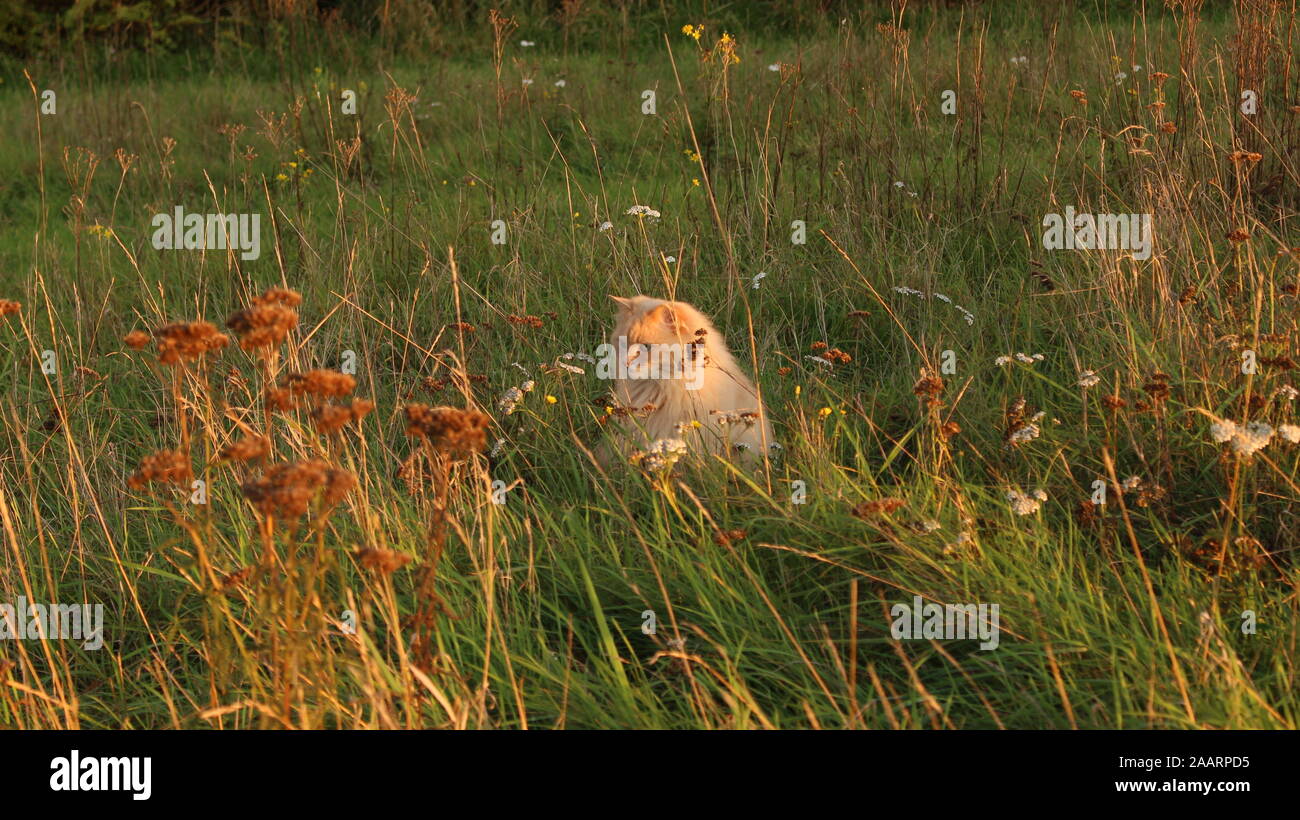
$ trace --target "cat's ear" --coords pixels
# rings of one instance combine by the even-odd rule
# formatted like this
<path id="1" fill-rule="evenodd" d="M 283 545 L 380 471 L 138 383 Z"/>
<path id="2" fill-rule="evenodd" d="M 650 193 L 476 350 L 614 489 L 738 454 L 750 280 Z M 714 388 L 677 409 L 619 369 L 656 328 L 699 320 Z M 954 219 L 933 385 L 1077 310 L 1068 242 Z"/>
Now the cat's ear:
<path id="1" fill-rule="evenodd" d="M 631 308 L 631 299 L 617 296 L 610 294 L 609 298 L 618 304 L 621 308 Z"/>
<path id="2" fill-rule="evenodd" d="M 669 331 L 681 331 L 684 327 L 685 321 L 679 309 L 672 303 L 666 302 L 655 308 L 651 315 L 651 320 L 661 322 Z"/>

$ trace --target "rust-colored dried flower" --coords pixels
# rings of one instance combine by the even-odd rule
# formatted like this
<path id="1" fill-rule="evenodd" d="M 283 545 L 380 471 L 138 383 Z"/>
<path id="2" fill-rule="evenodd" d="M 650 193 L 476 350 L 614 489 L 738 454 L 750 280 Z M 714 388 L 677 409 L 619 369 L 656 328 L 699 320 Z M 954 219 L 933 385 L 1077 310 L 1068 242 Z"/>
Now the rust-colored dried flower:
<path id="1" fill-rule="evenodd" d="M 293 290 L 279 287 L 271 287 L 260 296 L 254 299 L 254 304 L 267 305 L 277 304 L 289 307 L 297 307 L 302 301 L 301 295 Z"/>
<path id="2" fill-rule="evenodd" d="M 243 437 L 239 440 L 224 447 L 220 452 L 220 459 L 225 460 L 244 462 L 264 457 L 270 450 L 270 441 L 266 436 L 254 434 Z"/>
<path id="3" fill-rule="evenodd" d="M 1088 99 L 1086 93 L 1081 90 L 1072 90 L 1068 93 L 1080 104 L 1086 106 L 1088 103 Z"/>
<path id="4" fill-rule="evenodd" d="M 170 365 L 185 361 L 197 360 L 211 351 L 218 350 L 228 345 L 230 339 L 224 334 L 220 333 L 213 324 L 201 320 L 188 323 L 172 323 L 154 331 L 160 364 Z"/>
<path id="5" fill-rule="evenodd" d="M 944 382 L 940 377 L 929 370 L 923 368 L 919 379 L 914 385 L 913 390 L 914 394 L 922 398 L 936 399 L 942 393 L 944 386 Z"/>
<path id="6" fill-rule="evenodd" d="M 287 375 L 280 387 L 286 387 L 296 395 L 308 395 L 324 398 L 341 398 L 348 395 L 355 389 L 356 381 L 353 376 L 337 371 L 318 369 L 303 374 L 293 373 Z"/>
<path id="7" fill-rule="evenodd" d="M 1104 407 L 1113 411 L 1121 409 L 1127 406 L 1127 402 L 1119 396 L 1112 394 L 1108 394 L 1101 397 L 1101 401 Z"/>
<path id="8" fill-rule="evenodd" d="M 828 361 L 839 364 L 849 364 L 852 360 L 851 355 L 844 351 L 838 348 L 832 348 L 822 354 L 822 358 Z"/>
<path id="9" fill-rule="evenodd" d="M 1238 150 L 1233 152 L 1229 155 L 1229 159 L 1235 164 L 1248 163 L 1252 164 L 1257 163 L 1262 160 L 1262 154 L 1254 152 L 1250 152 L 1242 150 Z"/>
<path id="10" fill-rule="evenodd" d="M 1158 71 L 1156 72 L 1152 72 L 1150 76 L 1157 87 L 1161 86 L 1168 80 L 1170 76 L 1168 73 Z"/>
<path id="11" fill-rule="evenodd" d="M 234 571 L 224 576 L 220 583 L 221 590 L 228 590 L 236 588 L 243 585 L 253 574 L 253 567 L 249 566 L 245 566 Z"/>
<path id="12" fill-rule="evenodd" d="M 457 322 L 448 326 L 450 329 L 459 331 L 472 333 L 476 331 L 476 327 L 472 324 L 465 322 Z"/>
<path id="13" fill-rule="evenodd" d="M 274 411 L 287 411 L 297 408 L 297 401 L 291 389 L 275 387 L 268 390 L 266 401 L 268 407 Z"/>
<path id="14" fill-rule="evenodd" d="M 941 427 L 939 432 L 942 439 L 946 441 L 960 433 L 961 429 L 960 425 L 952 421 L 948 421 Z"/>
<path id="15" fill-rule="evenodd" d="M 1143 389 L 1151 398 L 1154 403 L 1158 404 L 1166 400 L 1170 397 L 1171 393 L 1167 374 L 1157 373 L 1152 375 L 1151 380 L 1147 383 L 1143 385 Z"/>
<path id="16" fill-rule="evenodd" d="M 519 316 L 511 314 L 507 318 L 510 323 L 519 326 L 525 326 L 533 328 L 541 328 L 544 323 L 540 317 L 533 315 L 529 315 Z"/>
<path id="17" fill-rule="evenodd" d="M 426 438 L 433 448 L 442 452 L 460 454 L 482 451 L 486 445 L 486 431 L 490 418 L 485 414 L 474 410 L 453 408 L 444 406 L 431 408 L 422 404 L 408 404 L 404 410 L 407 422 L 406 435 Z"/>
<path id="18" fill-rule="evenodd" d="M 333 467 L 320 458 L 305 461 L 281 463 L 271 467 L 260 477 L 248 480 L 242 487 L 243 494 L 262 515 L 295 519 L 306 513 L 312 501 L 321 490 L 324 506 L 334 506 L 356 486 L 356 478 L 350 472 Z"/>
<path id="19" fill-rule="evenodd" d="M 248 351 L 278 346 L 286 339 L 288 334 L 298 323 L 298 314 L 292 308 L 301 303 L 301 297 L 296 292 L 281 288 L 271 288 L 255 299 L 249 307 L 235 312 L 227 319 L 226 326 L 240 336 L 240 347 Z"/>
<path id="20" fill-rule="evenodd" d="M 781 367 L 777 369 L 777 374 L 781 376 L 785 376 L 789 375 L 791 371 L 791 367 Z"/>
<path id="21" fill-rule="evenodd" d="M 1238 243 L 1243 242 L 1250 238 L 1249 232 L 1243 229 L 1239 228 L 1229 232 L 1226 236 L 1226 238 L 1233 242 Z"/>
<path id="22" fill-rule="evenodd" d="M 810 348 L 813 353 L 818 351 L 827 349 L 828 345 L 825 341 L 819 341 L 813 343 Z"/>
<path id="23" fill-rule="evenodd" d="M 361 420 L 366 415 L 374 409 L 374 403 L 364 399 L 354 399 L 350 405 L 321 405 L 311 412 L 311 420 L 318 432 L 329 435 L 337 433 L 350 423 Z"/>
<path id="24" fill-rule="evenodd" d="M 136 350 L 143 349 L 151 340 L 151 336 L 146 332 L 139 330 L 133 330 L 124 337 L 123 342 L 130 348 Z"/>
<path id="25" fill-rule="evenodd" d="M 905 500 L 894 497 L 863 502 L 852 508 L 851 515 L 864 520 L 884 515 L 889 515 L 905 505 Z"/>
<path id="26" fill-rule="evenodd" d="M 742 529 L 733 529 L 729 530 L 719 530 L 714 532 L 713 539 L 716 544 L 721 547 L 725 547 L 737 541 L 742 540 L 747 537 L 747 532 Z"/>
<path id="27" fill-rule="evenodd" d="M 4 299 L 0 299 L 0 317 L 4 317 L 10 315 L 19 313 L 21 309 L 21 303 L 15 301 Z"/>
<path id="28" fill-rule="evenodd" d="M 1194 285 L 1189 285 L 1183 289 L 1180 294 L 1178 300 L 1180 306 L 1185 306 L 1190 303 L 1195 303 L 1198 298 L 1198 289 Z"/>
<path id="29" fill-rule="evenodd" d="M 191 463 L 188 454 L 179 451 L 161 450 L 144 457 L 136 473 L 128 479 L 128 486 L 133 489 L 140 489 L 151 483 L 173 484 L 188 487 L 193 475 Z"/>
<path id="30" fill-rule="evenodd" d="M 372 548 L 358 550 L 354 553 L 356 558 L 363 567 L 375 570 L 382 574 L 391 574 L 413 560 L 411 556 L 398 552 L 384 549 Z"/>
<path id="31" fill-rule="evenodd" d="M 1165 121 L 1160 126 L 1160 130 L 1167 134 L 1172 134 L 1176 132 L 1177 128 L 1176 124 L 1171 121 Z"/>
<path id="32" fill-rule="evenodd" d="M 224 576 L 221 582 L 221 588 L 224 590 L 232 589 L 242 585 L 253 574 L 253 567 L 247 566 L 236 570 Z"/>
<path id="33" fill-rule="evenodd" d="M 347 494 L 357 487 L 358 483 L 356 476 L 349 471 L 336 468 L 328 468 L 325 473 L 324 489 L 322 495 L 322 500 L 325 505 L 331 507 L 340 503 Z"/>

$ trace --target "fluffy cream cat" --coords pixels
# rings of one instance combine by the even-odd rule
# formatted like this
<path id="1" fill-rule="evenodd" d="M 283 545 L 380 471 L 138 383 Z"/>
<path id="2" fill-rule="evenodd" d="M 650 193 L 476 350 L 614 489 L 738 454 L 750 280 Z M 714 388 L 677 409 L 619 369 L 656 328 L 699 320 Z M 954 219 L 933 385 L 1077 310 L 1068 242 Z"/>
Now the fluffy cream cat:
<path id="1" fill-rule="evenodd" d="M 643 449 L 657 440 L 683 440 L 688 447 L 751 461 L 775 444 L 773 432 L 754 385 L 729 353 L 724 339 L 707 317 L 691 305 L 639 295 L 629 298 L 610 296 L 619 306 L 609 345 L 599 348 L 597 375 L 614 380 L 613 395 L 623 407 L 640 411 L 611 421 L 613 437 L 623 457 L 635 449 Z M 600 462 L 608 464 L 611 459 L 608 448 L 602 448 Z"/>

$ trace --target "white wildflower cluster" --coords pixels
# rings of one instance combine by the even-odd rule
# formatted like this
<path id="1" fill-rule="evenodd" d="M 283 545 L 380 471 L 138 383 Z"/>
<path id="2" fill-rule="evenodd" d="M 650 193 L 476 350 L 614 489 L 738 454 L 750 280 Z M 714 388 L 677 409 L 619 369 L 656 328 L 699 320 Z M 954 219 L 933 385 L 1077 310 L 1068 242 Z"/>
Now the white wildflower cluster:
<path id="1" fill-rule="evenodd" d="M 1300 391 L 1290 385 L 1282 385 L 1275 390 L 1272 397 L 1275 399 L 1281 398 L 1287 401 L 1295 401 L 1300 395 Z"/>
<path id="2" fill-rule="evenodd" d="M 1266 423 L 1258 421 L 1247 422 L 1240 425 L 1230 420 L 1221 420 L 1211 424 L 1210 433 L 1214 441 L 1221 444 L 1227 443 L 1236 455 L 1244 459 L 1248 459 L 1268 445 L 1275 433 L 1274 429 Z"/>
<path id="3" fill-rule="evenodd" d="M 1006 439 L 1011 446 L 1018 446 L 1037 439 L 1041 434 L 1041 428 L 1039 423 L 1045 415 L 1045 411 L 1039 411 L 1025 423 L 1011 432 Z"/>
<path id="4" fill-rule="evenodd" d="M 974 324 L 974 315 L 962 306 L 954 303 L 951 298 L 941 293 L 936 292 L 931 295 L 947 304 L 951 305 L 954 309 L 961 313 L 964 320 L 969 326 Z M 904 295 L 913 296 L 924 299 L 929 297 L 921 291 L 915 289 L 902 286 L 897 286 L 892 289 L 896 292 Z"/>
<path id="5" fill-rule="evenodd" d="M 1300 443 L 1300 426 L 1289 424 L 1282 424 L 1277 429 L 1277 433 L 1288 442 L 1294 444 Z"/>
<path id="6" fill-rule="evenodd" d="M 896 181 L 892 184 L 897 188 L 904 191 L 906 187 L 904 182 L 900 181 Z M 917 193 L 914 191 L 906 191 L 910 197 L 916 197 Z"/>
<path id="7" fill-rule="evenodd" d="M 930 519 L 920 522 L 920 528 L 926 533 L 931 533 L 942 528 L 942 524 L 936 520 Z"/>
<path id="8" fill-rule="evenodd" d="M 679 437 L 683 437 L 697 429 L 702 427 L 701 423 L 697 420 L 692 420 L 675 425 L 675 431 Z"/>
<path id="9" fill-rule="evenodd" d="M 711 410 L 710 415 L 715 417 L 719 426 L 724 426 L 741 424 L 748 428 L 753 426 L 758 421 L 758 413 L 754 411 L 731 411 Z"/>
<path id="10" fill-rule="evenodd" d="M 1140 476 L 1133 475 L 1121 482 L 1121 489 L 1125 491 L 1131 491 L 1136 490 L 1141 486 L 1142 480 Z"/>
<path id="11" fill-rule="evenodd" d="M 1048 499 L 1046 492 L 1038 488 L 1028 494 L 1024 494 L 1017 488 L 1013 488 L 1007 491 L 1007 498 L 1011 504 L 1012 512 L 1019 516 L 1031 515 L 1038 512 L 1042 502 Z"/>
<path id="12" fill-rule="evenodd" d="M 1031 355 L 1019 352 L 1013 354 L 1000 356 L 993 361 L 996 366 L 1001 367 L 1009 364 L 1014 360 L 1028 365 L 1032 365 L 1036 362 L 1044 360 L 1043 354 L 1035 354 Z"/>
<path id="13" fill-rule="evenodd" d="M 611 221 L 604 221 L 599 225 L 598 230 L 601 232 L 612 229 L 613 225 Z"/>
<path id="14" fill-rule="evenodd" d="M 1021 56 L 1017 57 L 1011 57 L 1009 61 L 1013 64 L 1023 64 L 1027 63 L 1028 57 L 1026 56 Z"/>
<path id="15" fill-rule="evenodd" d="M 555 366 L 568 372 L 576 374 L 585 374 L 585 369 L 567 363 L 566 361 L 578 360 L 593 364 L 597 363 L 595 358 L 589 354 L 578 352 L 580 353 L 567 353 L 563 354 L 556 359 L 554 363 Z"/>
<path id="16" fill-rule="evenodd" d="M 661 213 L 659 211 L 644 205 L 635 205 L 626 210 L 627 215 L 657 219 L 661 217 Z"/>
<path id="17" fill-rule="evenodd" d="M 531 380 L 527 380 L 517 387 L 511 387 L 506 390 L 498 401 L 498 409 L 506 415 L 511 415 L 516 409 L 518 404 L 524 400 L 525 394 L 532 391 L 536 384 Z"/>
<path id="18" fill-rule="evenodd" d="M 521 40 L 519 43 L 520 47 L 524 48 L 533 47 L 536 45 L 535 42 L 527 40 Z"/>
<path id="19" fill-rule="evenodd" d="M 645 450 L 633 453 L 630 460 L 650 472 L 662 472 L 673 466 L 687 451 L 687 444 L 682 439 L 657 439 Z"/>
<path id="20" fill-rule="evenodd" d="M 1097 386 L 1101 380 L 1099 376 L 1094 371 L 1086 370 L 1081 372 L 1077 383 L 1079 387 L 1086 389 Z"/>
<path id="21" fill-rule="evenodd" d="M 488 454 L 489 459 L 497 457 L 504 447 L 505 443 L 504 439 L 500 438 L 497 438 L 494 443 Z"/>

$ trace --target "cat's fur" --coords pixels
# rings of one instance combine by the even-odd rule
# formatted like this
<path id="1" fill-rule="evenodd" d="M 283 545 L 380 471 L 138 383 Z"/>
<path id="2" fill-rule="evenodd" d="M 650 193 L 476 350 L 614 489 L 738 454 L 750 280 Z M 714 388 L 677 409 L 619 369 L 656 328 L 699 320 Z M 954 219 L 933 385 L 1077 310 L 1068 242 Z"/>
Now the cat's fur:
<path id="1" fill-rule="evenodd" d="M 697 344 L 694 353 L 696 363 L 703 362 L 703 371 L 692 378 L 615 378 L 612 392 L 620 404 L 628 408 L 654 407 L 648 414 L 611 420 L 613 436 L 621 456 L 658 439 L 683 439 L 691 449 L 702 449 L 742 461 L 761 460 L 763 452 L 776 443 L 772 429 L 755 387 L 731 355 L 724 338 L 705 315 L 686 302 L 661 300 L 642 295 L 627 298 L 610 296 L 619 305 L 610 343 L 618 351 L 620 336 L 625 336 L 628 344 Z M 609 450 L 602 448 L 601 461 L 607 464 L 611 460 Z M 742 421 L 733 418 L 738 413 L 752 414 Z M 700 424 L 684 432 L 683 425 Z M 731 419 L 722 418 L 718 413 L 733 414 Z"/>

